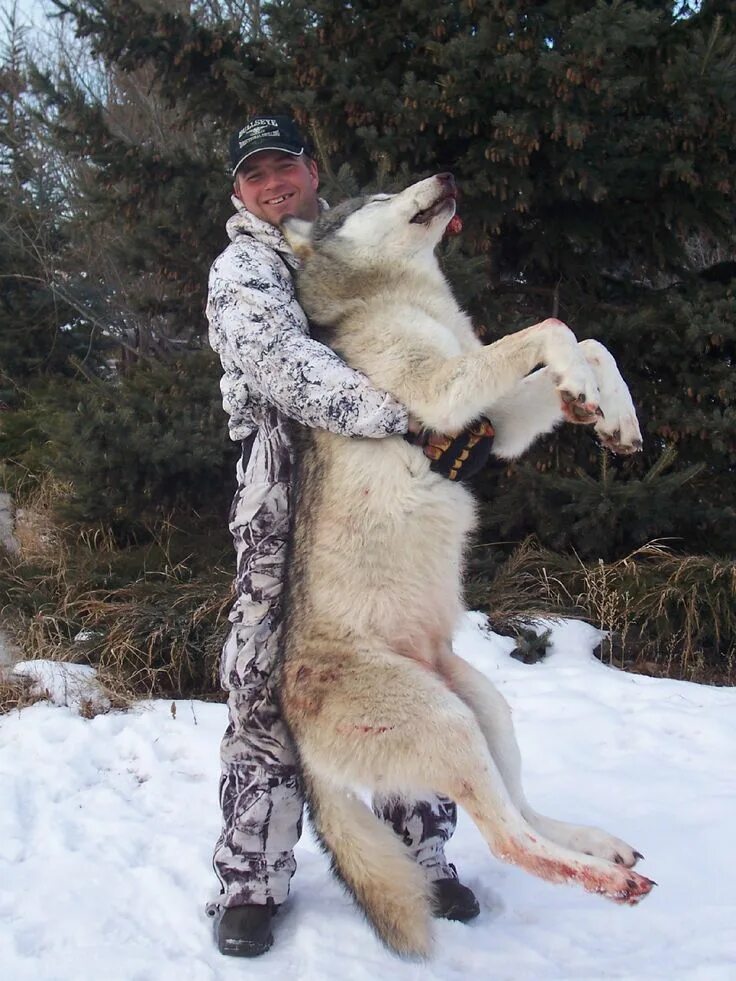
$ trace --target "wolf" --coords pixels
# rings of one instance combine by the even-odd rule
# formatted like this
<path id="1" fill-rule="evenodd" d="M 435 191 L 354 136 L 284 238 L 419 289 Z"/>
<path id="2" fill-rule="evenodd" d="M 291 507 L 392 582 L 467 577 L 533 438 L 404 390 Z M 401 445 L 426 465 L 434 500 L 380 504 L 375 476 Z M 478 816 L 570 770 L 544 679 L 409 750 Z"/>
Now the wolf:
<path id="1" fill-rule="evenodd" d="M 471 816 L 495 856 L 552 882 L 571 882 L 621 904 L 635 904 L 649 893 L 655 883 L 631 869 L 642 856 L 628 844 L 600 830 L 552 820 L 533 811 L 522 790 L 520 756 L 507 703 L 488 679 L 452 651 L 452 635 L 461 615 L 463 554 L 474 525 L 474 502 L 467 487 L 434 474 L 421 450 L 400 437 L 353 440 L 321 430 L 301 430 L 293 436 L 297 444 L 292 537 L 285 596 L 285 616 L 277 683 L 281 708 L 297 750 L 311 822 L 337 873 L 386 945 L 401 956 L 427 957 L 432 945 L 431 888 L 399 839 L 362 803 L 361 790 L 415 797 L 430 790 L 450 797 Z M 456 210 L 456 188 L 451 174 L 441 174 L 419 182 L 394 195 L 376 194 L 343 203 L 311 223 L 287 217 L 282 230 L 303 264 L 297 278 L 297 294 L 318 336 L 348 363 L 403 403 L 425 429 L 450 434 L 487 415 L 495 428 L 494 455 L 504 459 L 516 458 L 540 435 L 566 420 L 591 425 L 601 443 L 619 454 L 640 450 L 641 435 L 631 396 L 611 354 L 596 340 L 579 341 L 561 320 L 548 319 L 483 347 L 441 272 L 435 250 Z"/>

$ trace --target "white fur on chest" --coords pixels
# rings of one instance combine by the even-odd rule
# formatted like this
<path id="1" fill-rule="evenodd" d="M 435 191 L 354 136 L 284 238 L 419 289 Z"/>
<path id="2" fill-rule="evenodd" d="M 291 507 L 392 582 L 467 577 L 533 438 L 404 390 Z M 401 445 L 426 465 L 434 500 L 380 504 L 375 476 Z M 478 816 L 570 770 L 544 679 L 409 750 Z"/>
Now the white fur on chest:
<path id="1" fill-rule="evenodd" d="M 349 630 L 384 637 L 391 647 L 424 644 L 427 637 L 445 640 L 452 632 L 461 609 L 461 584 L 464 543 L 474 525 L 475 511 L 471 495 L 462 487 L 432 473 L 422 452 L 397 436 L 381 440 L 352 440 L 321 433 L 316 438 L 331 441 L 329 452 L 334 462 L 322 482 L 322 496 L 314 534 L 315 545 L 310 551 L 311 596 L 319 603 L 318 615 Z M 361 611 L 356 622 L 356 596 L 362 597 Z M 340 583 L 340 590 L 320 588 L 327 583 Z"/>
<path id="2" fill-rule="evenodd" d="M 366 298 L 361 308 L 355 311 L 346 322 L 338 327 L 336 339 L 341 356 L 352 366 L 368 374 L 375 385 L 394 393 L 402 387 L 404 378 L 430 362 L 444 362 L 480 346 L 469 318 L 461 309 L 436 269 L 436 275 L 415 275 L 408 269 L 406 275 L 397 283 Z"/>

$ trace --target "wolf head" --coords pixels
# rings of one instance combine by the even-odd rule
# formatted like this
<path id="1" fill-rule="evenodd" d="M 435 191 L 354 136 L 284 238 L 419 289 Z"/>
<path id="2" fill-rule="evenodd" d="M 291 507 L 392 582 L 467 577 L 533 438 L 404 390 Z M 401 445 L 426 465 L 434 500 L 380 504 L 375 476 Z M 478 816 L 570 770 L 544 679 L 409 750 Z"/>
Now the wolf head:
<path id="1" fill-rule="evenodd" d="M 453 175 L 445 173 L 421 181 L 396 194 L 378 194 L 351 199 L 323 213 L 313 223 L 286 215 L 282 223 L 283 234 L 294 251 L 304 262 L 298 277 L 299 298 L 308 316 L 319 323 L 328 324 L 343 314 L 353 302 L 364 302 L 367 293 L 388 280 L 406 276 L 411 269 L 438 270 L 433 254 L 456 210 L 456 188 Z"/>
<path id="2" fill-rule="evenodd" d="M 378 252 L 385 258 L 403 260 L 422 252 L 433 251 L 455 211 L 456 187 L 452 174 L 444 173 L 413 184 L 398 194 L 378 194 L 351 199 L 324 213 L 314 223 L 288 216 L 283 219 L 282 228 L 289 244 L 302 259 L 308 259 L 316 252 L 334 246 L 340 256 L 360 264 L 375 258 Z"/>

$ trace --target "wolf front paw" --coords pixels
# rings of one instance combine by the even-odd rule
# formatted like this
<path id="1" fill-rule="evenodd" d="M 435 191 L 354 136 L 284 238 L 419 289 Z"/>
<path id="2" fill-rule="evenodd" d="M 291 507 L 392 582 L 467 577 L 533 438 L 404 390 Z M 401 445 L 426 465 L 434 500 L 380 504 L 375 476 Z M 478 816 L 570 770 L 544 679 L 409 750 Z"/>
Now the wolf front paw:
<path id="1" fill-rule="evenodd" d="M 560 392 L 562 412 L 569 423 L 581 425 L 589 425 L 594 423 L 602 417 L 602 411 L 598 405 L 595 408 L 590 404 L 580 401 L 580 396 L 576 399 L 568 392 Z"/>
<path id="2" fill-rule="evenodd" d="M 605 418 L 595 425 L 597 437 L 602 446 L 619 455 L 629 455 L 641 451 L 643 443 L 636 416 L 624 418 L 620 424 L 611 429 L 607 426 Z"/>
<path id="3" fill-rule="evenodd" d="M 594 419 L 600 404 L 600 391 L 595 373 L 584 355 L 572 330 L 557 318 L 548 318 L 522 332 L 541 337 L 540 360 L 548 366 L 555 380 L 555 386 L 560 397 L 563 410 L 570 420 L 583 423 Z"/>
<path id="4" fill-rule="evenodd" d="M 556 387 L 561 400 L 562 411 L 569 421 L 581 424 L 585 424 L 593 422 L 601 417 L 600 398 L 600 391 L 594 375 L 585 363 L 572 365 L 563 372 L 558 374 Z"/>
<path id="5" fill-rule="evenodd" d="M 597 341 L 590 339 L 579 343 L 578 348 L 595 376 L 600 392 L 600 413 L 597 419 L 593 421 L 597 438 L 602 445 L 616 454 L 627 455 L 640 451 L 642 447 L 642 437 L 634 405 L 628 388 L 618 369 L 615 359 L 605 347 Z"/>

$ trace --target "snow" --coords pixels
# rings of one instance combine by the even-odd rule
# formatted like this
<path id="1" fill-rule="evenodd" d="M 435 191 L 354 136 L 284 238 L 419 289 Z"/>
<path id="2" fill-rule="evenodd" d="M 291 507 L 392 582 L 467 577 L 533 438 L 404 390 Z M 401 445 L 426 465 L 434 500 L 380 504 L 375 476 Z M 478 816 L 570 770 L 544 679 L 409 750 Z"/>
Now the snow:
<path id="1" fill-rule="evenodd" d="M 587 624 L 567 621 L 554 626 L 552 652 L 542 664 L 524 665 L 508 657 L 513 641 L 488 634 L 480 614 L 469 614 L 456 638 L 456 649 L 495 682 L 513 707 L 528 795 L 535 806 L 554 817 L 599 825 L 629 841 L 647 857 L 639 868 L 660 886 L 637 908 L 619 907 L 572 887 L 550 885 L 495 860 L 464 814 L 447 853 L 481 901 L 481 914 L 471 925 L 437 922 L 435 958 L 426 963 L 400 961 L 384 949 L 331 876 L 325 859 L 306 830 L 297 852 L 299 867 L 289 903 L 277 917 L 274 950 L 255 962 L 221 957 L 214 948 L 204 906 L 215 891 L 209 856 L 219 828 L 217 797 L 218 744 L 225 725 L 225 707 L 218 703 L 149 701 L 126 713 L 81 717 L 74 685 L 50 678 L 48 665 L 25 667 L 65 706 L 40 703 L 0 718 L 0 968 L 3 981 L 174 981 L 212 981 L 249 977 L 272 981 L 374 981 L 378 976 L 405 981 L 592 979 L 606 978 L 717 981 L 736 978 L 736 721 L 736 691 L 626 674 L 598 663 L 590 653 L 600 634 Z"/>
<path id="2" fill-rule="evenodd" d="M 14 665 L 12 674 L 27 678 L 31 683 L 32 692 L 43 696 L 54 705 L 68 707 L 76 712 L 85 707 L 96 707 L 99 712 L 108 708 L 110 703 L 96 682 L 96 670 L 90 666 L 43 659 L 29 661 L 20 661 Z"/>

